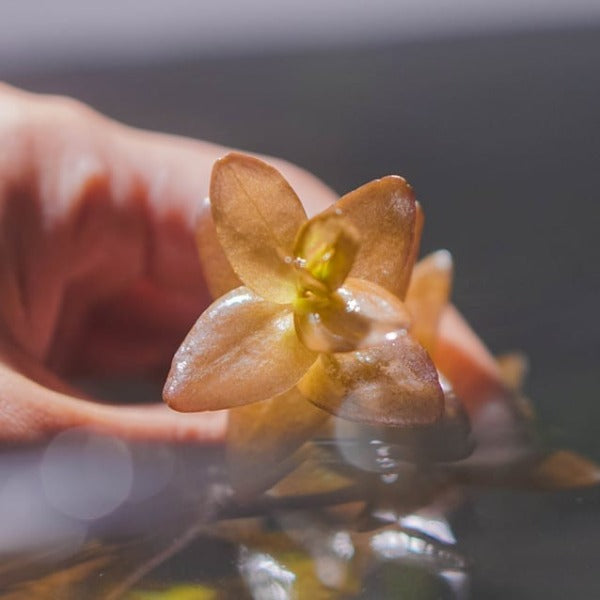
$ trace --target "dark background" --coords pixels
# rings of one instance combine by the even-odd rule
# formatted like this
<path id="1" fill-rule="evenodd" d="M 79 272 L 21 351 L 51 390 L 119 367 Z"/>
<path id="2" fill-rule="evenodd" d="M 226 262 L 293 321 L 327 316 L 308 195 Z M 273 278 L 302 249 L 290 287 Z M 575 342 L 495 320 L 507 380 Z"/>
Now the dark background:
<path id="1" fill-rule="evenodd" d="M 136 126 L 197 137 L 236 147 L 284 157 L 313 171 L 341 193 L 389 172 L 404 175 L 414 186 L 427 215 L 423 252 L 445 247 L 453 253 L 456 265 L 454 300 L 495 353 L 521 348 L 531 357 L 532 369 L 526 389 L 536 404 L 545 434 L 556 444 L 572 447 L 600 461 L 600 375 L 598 365 L 600 354 L 600 250 L 598 240 L 600 221 L 600 29 L 498 35 L 279 54 L 197 59 L 192 56 L 167 63 L 122 65 L 108 69 L 54 70 L 8 76 L 8 82 L 30 90 L 73 95 L 113 117 Z M 600 598 L 600 494 L 593 490 L 583 493 L 539 494 L 478 491 L 456 519 L 459 541 L 474 564 L 473 598 Z"/>

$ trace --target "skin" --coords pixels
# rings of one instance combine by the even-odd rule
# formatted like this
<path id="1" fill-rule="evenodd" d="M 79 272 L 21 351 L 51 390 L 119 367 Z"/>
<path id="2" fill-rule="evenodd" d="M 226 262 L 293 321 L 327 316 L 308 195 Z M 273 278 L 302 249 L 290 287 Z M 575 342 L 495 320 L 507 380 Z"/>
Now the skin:
<path id="1" fill-rule="evenodd" d="M 164 405 L 115 406 L 96 402 L 68 384 L 74 376 L 153 374 L 163 379 L 176 348 L 210 299 L 202 274 L 194 234 L 209 215 L 202 201 L 207 195 L 212 164 L 230 149 L 208 143 L 132 129 L 105 118 L 84 105 L 68 98 L 37 96 L 0 84 L 0 443 L 11 444 L 40 441 L 64 429 L 81 425 L 128 438 L 219 443 L 226 430 L 226 413 L 177 414 Z M 488 394 L 502 390 L 492 357 L 452 307 L 443 316 L 435 359 L 454 383 L 464 381 L 467 406 L 474 412 Z M 267 158 L 292 184 L 310 216 L 337 199 L 337 195 L 312 175 L 279 159 Z M 466 385 L 472 380 L 486 383 L 482 386 Z M 221 251 L 213 248 L 209 261 Z"/>

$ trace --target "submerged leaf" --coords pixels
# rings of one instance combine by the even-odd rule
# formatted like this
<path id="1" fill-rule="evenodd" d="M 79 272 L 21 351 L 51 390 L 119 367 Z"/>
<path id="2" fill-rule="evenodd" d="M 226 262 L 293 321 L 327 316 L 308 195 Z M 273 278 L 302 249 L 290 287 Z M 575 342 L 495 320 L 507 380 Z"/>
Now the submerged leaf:
<path id="1" fill-rule="evenodd" d="M 384 344 L 358 352 L 327 355 L 322 354 L 299 382 L 298 387 L 305 396 L 322 409 L 343 418 L 368 424 L 395 427 L 434 423 L 442 416 L 444 398 L 435 367 L 424 350 L 406 333 Z"/>
<path id="2" fill-rule="evenodd" d="M 198 584 L 182 584 L 163 590 L 143 590 L 135 591 L 128 595 L 126 600 L 218 600 L 221 596 L 218 588 L 213 586 Z"/>
<path id="3" fill-rule="evenodd" d="M 286 535 L 269 533 L 249 540 L 248 547 L 242 545 L 238 566 L 241 574 L 253 598 L 268 600 L 300 599 L 331 600 L 356 596 L 360 589 L 359 575 L 350 559 L 337 561 L 334 553 L 319 539 L 321 552 L 310 553 L 297 545 L 301 543 L 290 539 L 285 540 L 276 539 Z"/>
<path id="4" fill-rule="evenodd" d="M 538 464 L 530 475 L 530 480 L 533 485 L 538 488 L 552 490 L 586 487 L 597 485 L 600 481 L 600 466 L 576 453 L 566 450 L 558 450 L 549 455 Z"/>
<path id="5" fill-rule="evenodd" d="M 297 231 L 306 220 L 304 209 L 293 189 L 276 169 L 256 158 L 232 152 L 218 161 L 213 169 L 210 187 L 210 197 L 212 212 L 219 240 L 231 265 L 244 284 L 260 295 L 274 302 L 287 303 L 292 301 L 296 293 L 293 263 L 294 243 Z"/>
<path id="6" fill-rule="evenodd" d="M 48 565 L 41 566 L 34 561 L 30 564 L 24 557 L 26 579 L 10 584 L 10 568 L 7 573 L 3 573 L 1 595 L 2 600 L 43 600 L 57 598 L 73 599 L 81 597 L 81 593 L 89 588 L 90 581 L 98 582 L 98 574 L 104 572 L 115 559 L 114 547 L 104 547 L 97 545 L 91 550 L 85 549 L 81 558 L 75 557 L 64 565 L 53 565 L 47 555 Z M 5 555 L 2 563 L 11 563 Z M 97 589 L 102 587 L 96 584 Z"/>
<path id="7" fill-rule="evenodd" d="M 407 275 L 412 267 L 417 210 L 412 189 L 403 178 L 396 176 L 389 176 L 368 183 L 343 196 L 329 212 L 337 211 L 347 217 L 361 233 L 361 245 L 349 275 L 373 282 L 389 290 L 402 299 L 406 291 Z"/>
<path id="8" fill-rule="evenodd" d="M 406 297 L 406 304 L 414 320 L 411 335 L 427 350 L 432 353 L 437 336 L 440 318 L 443 310 L 449 299 L 452 280 L 453 265 L 450 253 L 444 250 L 440 250 L 426 257 L 417 263 L 414 269 Z"/>
<path id="9" fill-rule="evenodd" d="M 332 459 L 317 448 L 318 444 L 309 444 L 304 460 L 282 479 L 276 483 L 270 491 L 270 495 L 281 496 L 295 496 L 327 493 L 347 488 L 356 482 L 351 476 L 346 475 L 335 469 L 335 464 L 332 469 L 328 463 Z M 313 406 L 328 418 L 329 414 Z M 304 400 L 308 405 L 312 404 Z"/>
<path id="10" fill-rule="evenodd" d="M 406 331 L 410 322 L 408 313 L 402 302 L 384 288 L 370 282 L 353 278 L 349 278 L 342 287 L 332 296 L 331 303 L 312 312 L 295 314 L 295 326 L 299 337 L 308 348 L 321 352 L 346 352 L 366 348 L 384 343 Z"/>
<path id="11" fill-rule="evenodd" d="M 305 372 L 317 356 L 300 343 L 294 330 L 292 314 L 286 307 L 263 300 L 246 287 L 240 287 L 216 301 L 202 314 L 176 353 L 164 390 L 164 398 L 171 407 L 180 411 L 217 410 L 264 400 L 290 389 Z"/>
<path id="12" fill-rule="evenodd" d="M 284 393 L 262 402 L 232 409 L 229 415 L 227 446 L 227 455 L 230 477 L 235 488 L 244 491 L 263 487 L 268 487 L 283 475 L 279 469 L 279 465 L 302 445 L 329 418 L 329 414 L 309 403 L 295 387 Z"/>

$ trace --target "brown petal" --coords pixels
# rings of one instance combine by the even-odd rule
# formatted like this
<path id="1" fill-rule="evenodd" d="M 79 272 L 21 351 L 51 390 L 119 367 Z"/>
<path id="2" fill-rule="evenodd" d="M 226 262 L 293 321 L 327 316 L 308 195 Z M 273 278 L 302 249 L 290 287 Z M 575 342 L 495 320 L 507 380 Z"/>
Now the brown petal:
<path id="1" fill-rule="evenodd" d="M 350 274 L 354 277 L 371 281 L 388 289 L 403 299 L 414 256 L 414 248 L 415 228 L 417 209 L 412 189 L 403 178 L 396 176 L 389 176 L 368 183 L 342 197 L 329 211 L 341 211 L 357 228 L 361 235 L 361 245 Z"/>
<path id="2" fill-rule="evenodd" d="M 360 237 L 357 229 L 349 220 L 333 212 L 326 212 L 314 217 L 301 228 L 295 243 L 294 256 L 302 262 L 302 266 L 318 281 L 325 285 L 328 290 L 333 291 L 340 287 L 349 273 L 358 250 Z"/>
<path id="3" fill-rule="evenodd" d="M 449 252 L 445 250 L 441 250 L 429 255 L 417 263 L 414 269 L 406 297 L 406 304 L 413 319 L 411 333 L 420 344 L 430 352 L 433 352 L 435 341 L 437 336 L 439 323 L 442 311 L 448 302 L 451 288 L 453 265 L 452 258 Z"/>
<path id="4" fill-rule="evenodd" d="M 400 276 L 398 284 L 398 289 L 403 290 L 403 295 L 401 294 L 402 299 L 407 293 L 413 270 L 419 254 L 421 240 L 424 224 L 425 216 L 420 204 L 417 200 L 415 203 L 416 212 L 415 217 L 415 227 L 411 246 L 405 268 Z"/>
<path id="5" fill-rule="evenodd" d="M 231 480 L 236 489 L 246 491 L 255 487 L 259 479 L 268 488 L 284 474 L 279 471 L 279 466 L 294 452 L 329 418 L 329 414 L 316 407 L 305 399 L 295 387 L 283 393 L 264 401 L 236 408 L 230 411 L 227 437 L 227 454 Z"/>
<path id="6" fill-rule="evenodd" d="M 196 233 L 196 242 L 203 275 L 212 298 L 215 299 L 242 285 L 240 280 L 233 270 L 218 239 L 215 225 L 211 213 L 210 201 L 207 197 L 202 203 L 200 213 L 197 220 Z"/>
<path id="7" fill-rule="evenodd" d="M 369 424 L 396 427 L 434 423 L 441 417 L 443 412 L 444 398 L 436 370 L 425 351 L 406 333 L 383 345 L 358 352 L 327 355 L 321 355 L 298 384 L 300 391 L 316 405 L 340 417 Z"/>
<path id="8" fill-rule="evenodd" d="M 315 355 L 299 342 L 293 326 L 293 317 L 288 308 L 264 300 L 245 287 L 240 287 L 216 301 L 202 314 L 176 353 L 163 393 L 165 400 L 174 410 L 185 411 L 214 410 L 242 405 L 266 399 L 285 391 L 294 385 L 315 359 Z"/>
<path id="9" fill-rule="evenodd" d="M 295 295 L 295 281 L 292 263 L 294 242 L 299 229 L 306 219 L 303 207 L 294 191 L 278 171 L 261 160 L 238 153 L 231 153 L 216 162 L 211 176 L 210 197 L 212 212 L 219 240 L 233 269 L 244 283 L 260 295 L 274 302 L 283 303 L 291 302 Z"/>
<path id="10" fill-rule="evenodd" d="M 333 297 L 330 305 L 308 313 L 297 313 L 294 320 L 298 336 L 307 347 L 317 352 L 345 352 L 370 347 L 383 343 L 388 339 L 406 331 L 410 323 L 409 315 L 402 302 L 384 288 L 368 281 L 349 278 Z"/>

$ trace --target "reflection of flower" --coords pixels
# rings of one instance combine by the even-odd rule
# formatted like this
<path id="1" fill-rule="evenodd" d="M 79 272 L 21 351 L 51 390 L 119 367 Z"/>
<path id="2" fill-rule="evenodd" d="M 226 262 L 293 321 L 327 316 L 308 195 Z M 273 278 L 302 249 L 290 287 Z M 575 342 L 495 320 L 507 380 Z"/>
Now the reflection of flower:
<path id="1" fill-rule="evenodd" d="M 418 246 L 420 213 L 409 187 L 401 177 L 387 177 L 370 183 L 345 196 L 330 209 L 307 221 L 302 205 L 289 185 L 275 169 L 252 157 L 232 153 L 214 165 L 210 192 L 211 208 L 220 243 L 243 286 L 226 294 L 204 312 L 178 351 L 165 389 L 165 399 L 177 410 L 216 410 L 267 400 L 289 392 L 296 385 L 301 394 L 326 411 L 360 422 L 391 426 L 422 424 L 435 422 L 443 412 L 443 396 L 435 368 L 423 348 L 406 334 L 410 319 L 401 299 L 405 294 Z"/>

